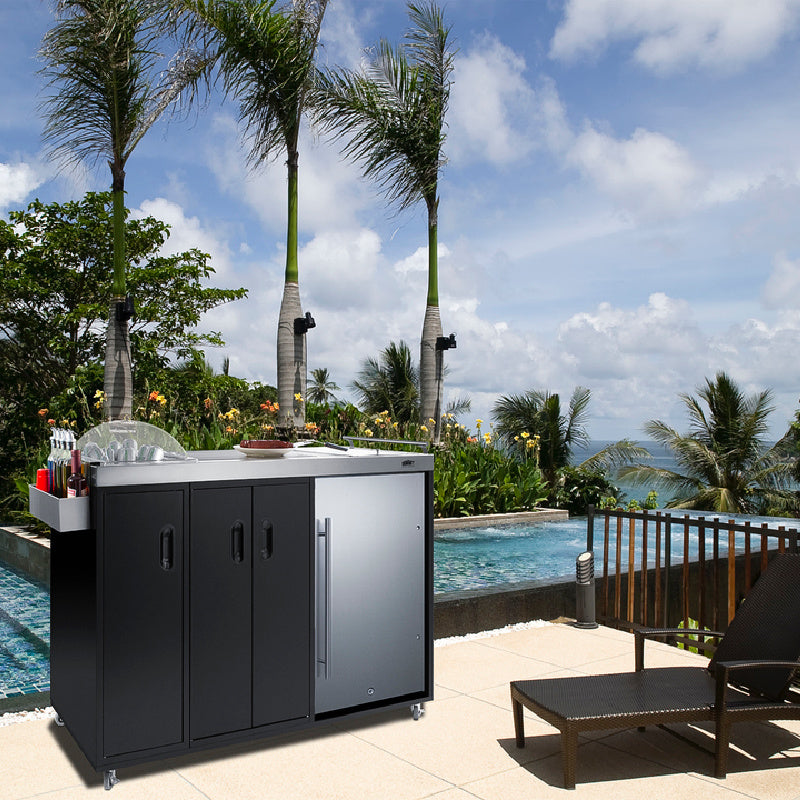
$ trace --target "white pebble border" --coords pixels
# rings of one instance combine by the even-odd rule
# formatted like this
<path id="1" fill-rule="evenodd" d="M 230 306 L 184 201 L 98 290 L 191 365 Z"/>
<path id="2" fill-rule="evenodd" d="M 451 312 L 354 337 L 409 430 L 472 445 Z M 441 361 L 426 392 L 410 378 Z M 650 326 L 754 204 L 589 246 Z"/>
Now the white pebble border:
<path id="1" fill-rule="evenodd" d="M 462 636 L 449 637 L 435 640 L 434 647 L 444 647 L 461 642 L 496 637 L 509 632 L 523 630 L 546 627 L 553 624 L 542 620 L 533 620 L 533 621 L 511 624 L 499 629 L 467 634 Z"/>
<path id="2" fill-rule="evenodd" d="M 435 640 L 434 644 L 435 648 L 444 647 L 461 642 L 477 640 L 496 637 L 508 632 L 538 628 L 549 626 L 553 624 L 542 620 L 534 620 L 528 622 L 512 624 L 503 628 L 475 633 L 471 633 L 463 636 L 449 637 Z M 0 728 L 23 722 L 45 719 L 53 719 L 57 716 L 53 707 L 46 708 L 29 711 L 14 712 L 0 715 Z"/>
<path id="3" fill-rule="evenodd" d="M 39 708 L 31 711 L 11 712 L 0 716 L 0 727 L 5 727 L 14 724 L 22 722 L 45 719 L 53 719 L 57 716 L 53 707 L 48 707 L 43 709 Z"/>

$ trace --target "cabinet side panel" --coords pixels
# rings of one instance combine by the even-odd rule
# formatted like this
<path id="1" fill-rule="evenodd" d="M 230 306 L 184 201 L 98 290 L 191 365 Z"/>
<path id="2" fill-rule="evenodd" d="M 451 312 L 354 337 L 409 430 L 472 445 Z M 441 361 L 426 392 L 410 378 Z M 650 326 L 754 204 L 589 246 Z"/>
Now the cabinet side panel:
<path id="1" fill-rule="evenodd" d="M 174 490 L 106 493 L 103 517 L 104 571 L 103 604 L 103 752 L 108 756 L 177 743 L 183 741 L 183 646 L 182 642 L 183 588 L 182 550 L 183 534 L 183 492 Z M 171 561 L 168 568 L 162 567 L 162 534 L 171 534 Z"/>
<path id="2" fill-rule="evenodd" d="M 254 542 L 253 575 L 253 725 L 258 726 L 285 720 L 308 717 L 310 713 L 310 580 L 310 539 L 311 533 L 309 483 L 296 483 L 254 487 L 253 510 Z"/>
<path id="3" fill-rule="evenodd" d="M 248 728 L 251 724 L 251 492 L 249 487 L 200 489 L 192 491 L 191 508 L 190 580 L 190 737 L 196 739 Z"/>
<path id="4" fill-rule="evenodd" d="M 51 702 L 92 765 L 97 767 L 97 648 L 96 599 L 96 538 L 93 530 L 67 533 L 51 531 L 51 608 L 50 613 L 51 635 L 50 665 L 51 687 Z"/>

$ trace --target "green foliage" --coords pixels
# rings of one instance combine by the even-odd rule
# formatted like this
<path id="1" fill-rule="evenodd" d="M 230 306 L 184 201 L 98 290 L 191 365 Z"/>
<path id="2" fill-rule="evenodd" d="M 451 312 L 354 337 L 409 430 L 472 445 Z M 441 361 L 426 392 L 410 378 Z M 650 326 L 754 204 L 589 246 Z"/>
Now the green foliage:
<path id="1" fill-rule="evenodd" d="M 582 468 L 569 466 L 558 471 L 555 487 L 548 491 L 548 505 L 569 510 L 570 514 L 585 514 L 589 503 L 602 508 L 609 499 L 613 500 L 616 508 L 616 498 L 619 494 L 619 490 L 613 486 L 603 473 Z"/>
<path id="2" fill-rule="evenodd" d="M 539 505 L 547 496 L 544 481 L 534 459 L 528 459 L 506 454 L 491 445 L 467 437 L 465 429 L 461 429 L 454 436 L 446 431 L 444 447 L 436 452 L 436 462 L 434 475 L 435 509 L 436 516 L 451 517 L 530 510 Z"/>
<path id="3" fill-rule="evenodd" d="M 772 411 L 770 390 L 746 396 L 728 375 L 719 372 L 712 381 L 708 379 L 696 396 L 680 395 L 688 413 L 690 430 L 687 434 L 680 434 L 660 420 L 649 421 L 645 429 L 649 437 L 671 449 L 681 471 L 672 471 L 641 465 L 623 468 L 619 475 L 637 483 L 646 483 L 668 489 L 674 497 L 666 506 L 673 508 L 689 508 L 729 513 L 766 513 L 771 510 L 786 510 L 797 507 L 797 495 L 790 488 L 791 466 L 781 459 L 779 449 L 767 448 L 763 439 L 768 429 L 767 418 Z"/>
<path id="4" fill-rule="evenodd" d="M 96 394 L 103 389 L 104 318 L 107 314 L 112 291 L 113 235 L 110 193 L 90 193 L 80 202 L 44 204 L 36 200 L 23 211 L 10 212 L 8 223 L 0 219 L 0 465 L 0 486 L 10 487 L 11 476 L 30 462 L 30 452 L 48 437 L 46 419 L 67 420 L 81 431 L 99 419 Z M 130 328 L 137 398 L 175 379 L 175 392 L 169 395 L 172 403 L 190 410 L 209 395 L 201 386 L 186 390 L 171 364 L 176 357 L 195 364 L 202 346 L 223 344 L 218 333 L 196 330 L 202 312 L 246 295 L 245 289 L 218 289 L 205 285 L 214 272 L 207 255 L 195 250 L 169 256 L 159 254 L 169 238 L 169 226 L 151 217 L 127 221 L 128 252 L 130 256 L 129 287 L 137 298 L 137 315 Z"/>
<path id="5" fill-rule="evenodd" d="M 377 359 L 370 357 L 364 360 L 352 387 L 358 392 L 362 408 L 369 414 L 378 414 L 386 410 L 392 418 L 407 424 L 417 419 L 419 411 L 419 375 L 412 362 L 411 353 L 407 344 L 402 340 L 398 343 L 390 342 Z"/>
<path id="6" fill-rule="evenodd" d="M 680 649 L 684 649 L 692 653 L 706 655 L 704 651 L 702 651 L 697 647 L 678 642 L 676 646 Z M 685 630 L 699 630 L 699 623 L 696 619 L 688 618 L 688 628 Z M 704 643 L 711 641 L 714 637 L 698 637 L 698 640 Z M 682 629 L 686 627 L 682 619 L 677 626 Z"/>
<path id="7" fill-rule="evenodd" d="M 589 443 L 585 427 L 590 391 L 578 386 L 573 392 L 567 413 L 562 413 L 559 394 L 533 390 L 521 395 L 510 395 L 501 397 L 494 406 L 492 414 L 497 423 L 497 433 L 509 446 L 525 432 L 539 437 L 539 463 L 551 487 L 555 485 L 557 471 L 568 466 L 574 445 Z"/>

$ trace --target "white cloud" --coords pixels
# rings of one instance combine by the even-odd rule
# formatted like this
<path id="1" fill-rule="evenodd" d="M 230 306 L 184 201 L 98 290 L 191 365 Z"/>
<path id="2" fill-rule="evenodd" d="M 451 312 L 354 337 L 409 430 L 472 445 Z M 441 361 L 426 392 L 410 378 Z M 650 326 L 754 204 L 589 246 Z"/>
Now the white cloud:
<path id="1" fill-rule="evenodd" d="M 596 130 L 592 125 L 588 125 L 575 139 L 566 156 L 566 160 L 594 182 L 598 189 L 611 198 L 621 207 L 635 216 L 648 217 L 670 216 L 683 213 L 693 207 L 696 202 L 700 171 L 686 151 L 671 139 L 659 133 L 637 128 L 629 139 L 621 140 Z"/>
<path id="2" fill-rule="evenodd" d="M 358 213 L 374 201 L 373 188 L 360 179 L 360 172 L 356 166 L 340 157 L 337 142 L 318 141 L 305 130 L 299 140 L 298 228 L 301 234 L 355 226 Z M 207 152 L 209 165 L 223 191 L 234 198 L 244 200 L 268 230 L 285 235 L 287 212 L 287 175 L 285 152 L 277 153 L 273 159 L 254 170 L 248 170 L 235 119 L 226 115 L 218 115 L 214 120 L 212 137 L 209 141 Z"/>
<path id="3" fill-rule="evenodd" d="M 165 254 L 181 253 L 194 248 L 211 255 L 210 263 L 216 274 L 215 283 L 224 282 L 228 276 L 231 268 L 230 253 L 227 243 L 223 242 L 214 234 L 203 228 L 198 217 L 186 217 L 183 208 L 175 202 L 160 197 L 143 201 L 137 209 L 132 210 L 131 215 L 135 218 L 151 216 L 170 225 L 170 236 L 161 250 Z"/>
<path id="4" fill-rule="evenodd" d="M 448 147 L 456 158 L 476 155 L 498 165 L 516 162 L 533 147 L 534 141 L 528 129 L 535 98 L 533 91 L 523 76 L 526 66 L 524 59 L 492 35 L 484 34 L 467 54 L 456 59 L 448 118 Z"/>
<path id="5" fill-rule="evenodd" d="M 778 309 L 800 309 L 800 260 L 794 262 L 788 258 L 785 253 L 780 253 L 775 256 L 773 270 L 764 287 L 762 296 L 764 304 L 769 308 Z"/>
<path id="6" fill-rule="evenodd" d="M 42 184 L 46 179 L 41 168 L 25 162 L 20 162 L 16 164 L 11 164 L 0 162 L 0 209 L 24 203 L 32 192 Z"/>
<path id="7" fill-rule="evenodd" d="M 395 263 L 394 270 L 399 273 L 403 274 L 411 272 L 422 272 L 427 273 L 428 267 L 428 246 L 418 248 L 413 254 Z M 449 249 L 444 243 L 438 243 L 437 248 L 437 255 L 439 260 L 448 258 L 451 254 Z"/>
<path id="8" fill-rule="evenodd" d="M 734 71 L 769 54 L 781 39 L 796 27 L 800 16 L 800 1 L 790 0 L 681 0 L 568 0 L 564 17 L 551 42 L 551 57 L 572 61 L 584 54 L 597 55 L 616 41 L 638 41 L 633 57 L 644 66 L 659 73 L 695 66 Z"/>
<path id="9" fill-rule="evenodd" d="M 667 370 L 676 375 L 706 349 L 705 338 L 694 320 L 687 302 L 673 299 L 660 292 L 650 295 L 647 305 L 631 310 L 613 307 L 610 303 L 601 303 L 594 312 L 579 312 L 561 324 L 558 333 L 559 345 L 574 365 L 582 380 L 630 379 L 654 367 L 657 360 L 659 373 Z"/>
<path id="10" fill-rule="evenodd" d="M 384 263 L 379 235 L 367 229 L 330 231 L 321 233 L 302 248 L 298 255 L 301 274 L 301 288 L 305 287 L 310 302 L 329 308 L 341 310 L 355 308 L 367 309 L 376 293 L 379 267 Z"/>

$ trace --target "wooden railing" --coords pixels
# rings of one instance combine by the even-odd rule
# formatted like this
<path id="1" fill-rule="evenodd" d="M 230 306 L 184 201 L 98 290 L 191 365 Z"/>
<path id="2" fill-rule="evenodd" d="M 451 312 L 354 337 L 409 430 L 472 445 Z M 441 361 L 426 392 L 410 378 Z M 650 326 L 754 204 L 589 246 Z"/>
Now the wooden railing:
<path id="1" fill-rule="evenodd" d="M 595 552 L 597 525 L 601 524 L 602 548 L 595 571 L 598 580 L 597 619 L 605 624 L 628 629 L 633 624 L 673 627 L 681 624 L 688 629 L 691 619 L 712 630 L 725 630 L 738 605 L 775 552 L 798 552 L 798 530 L 791 528 L 703 517 L 677 516 L 659 511 L 596 510 L 589 506 L 587 525 L 587 550 Z"/>

